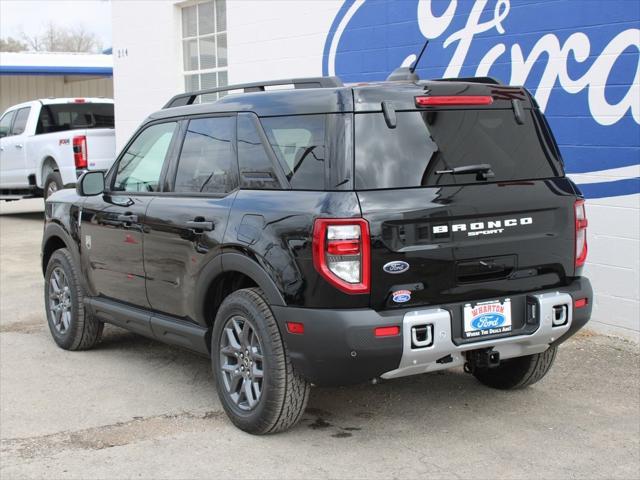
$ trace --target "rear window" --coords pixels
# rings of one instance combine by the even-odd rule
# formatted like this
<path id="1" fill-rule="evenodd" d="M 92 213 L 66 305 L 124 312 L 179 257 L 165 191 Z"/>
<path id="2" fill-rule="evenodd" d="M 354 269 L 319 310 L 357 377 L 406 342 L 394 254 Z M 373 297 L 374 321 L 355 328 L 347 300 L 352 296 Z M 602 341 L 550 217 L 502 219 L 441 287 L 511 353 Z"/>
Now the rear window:
<path id="1" fill-rule="evenodd" d="M 376 189 L 480 183 L 485 181 L 476 179 L 476 173 L 458 175 L 436 174 L 436 171 L 477 164 L 489 164 L 495 174 L 489 181 L 508 181 L 547 178 L 558 175 L 554 166 L 558 161 L 551 146 L 546 143 L 530 110 L 524 110 L 524 124 L 517 124 L 513 110 L 481 109 L 475 110 L 450 110 L 397 112 L 397 126 L 393 130 L 387 126 L 382 113 L 355 114 L 355 183 L 357 189 Z"/>
<path id="2" fill-rule="evenodd" d="M 37 125 L 36 134 L 43 134 L 78 129 L 114 128 L 114 105 L 109 103 L 71 103 L 63 104 L 43 105 Z"/>
<path id="3" fill-rule="evenodd" d="M 262 118 L 261 122 L 268 139 L 284 170 L 293 189 L 314 190 L 323 190 L 325 175 L 325 115 L 301 115 L 299 116 L 290 116 Z"/>

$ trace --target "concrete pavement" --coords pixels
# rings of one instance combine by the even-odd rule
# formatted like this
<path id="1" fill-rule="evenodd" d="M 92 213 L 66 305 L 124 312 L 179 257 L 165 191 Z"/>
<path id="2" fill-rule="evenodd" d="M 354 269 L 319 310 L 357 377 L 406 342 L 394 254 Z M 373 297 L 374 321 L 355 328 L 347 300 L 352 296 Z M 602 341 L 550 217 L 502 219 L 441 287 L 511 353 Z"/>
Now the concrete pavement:
<path id="1" fill-rule="evenodd" d="M 584 332 L 562 346 L 554 369 L 543 381 L 524 391 L 504 392 L 487 389 L 459 370 L 353 387 L 313 389 L 309 406 L 302 423 L 289 433 L 257 438 L 235 429 L 226 418 L 216 397 L 208 359 L 108 326 L 100 347 L 88 352 L 67 352 L 57 348 L 51 339 L 44 315 L 39 253 L 42 227 L 42 200 L 31 200 L 0 205 L 0 478 L 346 478 L 640 478 L 640 358 L 637 344 Z"/>

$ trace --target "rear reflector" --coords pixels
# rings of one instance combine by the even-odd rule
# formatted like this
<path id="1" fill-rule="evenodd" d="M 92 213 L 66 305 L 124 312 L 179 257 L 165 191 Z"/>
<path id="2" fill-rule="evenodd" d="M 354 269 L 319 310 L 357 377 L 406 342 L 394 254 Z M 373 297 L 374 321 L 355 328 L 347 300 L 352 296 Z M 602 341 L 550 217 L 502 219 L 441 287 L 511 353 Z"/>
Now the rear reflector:
<path id="1" fill-rule="evenodd" d="M 468 105 L 489 105 L 493 103 L 493 98 L 490 96 L 421 96 L 415 98 L 416 104 L 418 106 L 445 106 Z"/>
<path id="2" fill-rule="evenodd" d="M 385 327 L 379 327 L 375 328 L 375 336 L 378 337 L 383 337 L 396 336 L 400 334 L 400 327 L 398 326 L 389 326 Z"/>
<path id="3" fill-rule="evenodd" d="M 581 298 L 583 299 L 579 299 L 575 300 L 574 305 L 575 308 L 581 308 L 585 307 L 588 303 L 588 299 L 586 298 Z"/>
<path id="4" fill-rule="evenodd" d="M 294 334 L 304 334 L 304 325 L 303 323 L 295 322 L 287 322 L 286 324 L 287 330 L 289 333 Z"/>

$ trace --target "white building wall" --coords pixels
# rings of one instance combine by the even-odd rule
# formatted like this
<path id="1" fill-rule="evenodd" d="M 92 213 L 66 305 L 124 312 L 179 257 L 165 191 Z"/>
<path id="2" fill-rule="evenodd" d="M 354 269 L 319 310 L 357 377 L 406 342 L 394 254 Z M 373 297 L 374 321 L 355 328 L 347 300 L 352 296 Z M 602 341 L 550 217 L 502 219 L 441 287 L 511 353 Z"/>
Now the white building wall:
<path id="1" fill-rule="evenodd" d="M 638 340 L 640 323 L 640 195 L 622 196 L 587 200 L 587 213 L 589 222 L 588 235 L 588 261 L 584 273 L 591 281 L 596 294 L 591 325 L 596 330 Z M 573 180 L 582 184 L 600 182 L 640 176 L 640 165 L 608 171 L 606 175 L 588 174 L 571 175 Z"/>
<path id="2" fill-rule="evenodd" d="M 229 83 L 236 83 L 292 77 L 321 75 L 323 50 L 329 29 L 343 2 L 330 0 L 306 1 L 244 0 L 240 1 L 227 0 Z M 191 2 L 134 0 L 125 2 L 113 2 L 114 70 L 114 91 L 116 103 L 116 128 L 118 145 L 122 146 L 141 121 L 150 113 L 159 108 L 175 93 L 184 91 L 181 44 L 181 7 Z M 590 325 L 606 332 L 637 338 L 640 330 L 640 241 L 640 195 L 631 195 L 587 200 L 589 223 L 589 260 L 586 271 L 596 291 L 594 315 Z M 638 177 L 640 168 L 636 165 L 600 173 L 572 175 L 580 183 L 600 182 L 620 178 Z"/>
<path id="3" fill-rule="evenodd" d="M 184 84 L 181 74 L 181 12 L 175 1 L 159 0 L 153 2 L 145 0 L 112 1 L 114 84 L 116 131 L 116 139 L 118 151 L 122 147 L 141 122 L 152 112 L 160 109 L 171 96 L 184 91 Z"/>
<path id="4" fill-rule="evenodd" d="M 229 68 L 230 82 L 234 83 L 311 76 L 320 76 L 322 72 L 322 55 L 326 36 L 335 15 L 344 2 L 329 0 L 285 1 L 248 0 L 228 2 Z"/>
<path id="5" fill-rule="evenodd" d="M 194 2 L 129 0 L 112 4 L 114 73 L 114 92 L 116 99 L 116 139 L 120 149 L 140 123 L 150 113 L 162 107 L 171 96 L 185 91 L 182 71 L 181 28 L 181 8 Z M 326 33 L 342 2 L 333 0 L 281 1 L 249 0 L 227 2 L 229 82 L 236 83 L 292 77 L 320 75 L 322 54 Z"/>

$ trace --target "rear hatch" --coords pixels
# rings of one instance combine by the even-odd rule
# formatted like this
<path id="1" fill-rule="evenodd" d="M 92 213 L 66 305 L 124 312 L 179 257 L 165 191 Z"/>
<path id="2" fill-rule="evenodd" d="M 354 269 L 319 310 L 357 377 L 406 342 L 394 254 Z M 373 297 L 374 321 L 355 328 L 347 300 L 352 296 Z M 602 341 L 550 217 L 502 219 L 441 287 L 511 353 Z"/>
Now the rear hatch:
<path id="1" fill-rule="evenodd" d="M 114 103 L 105 101 L 94 101 L 80 98 L 62 102 L 43 104 L 38 123 L 37 134 L 59 133 L 63 132 L 73 139 L 72 144 L 76 152 L 82 154 L 81 167 L 96 170 L 109 169 L 115 158 Z"/>
<path id="2" fill-rule="evenodd" d="M 574 206 L 576 195 L 573 185 L 564 175 L 557 148 L 543 117 L 530 102 L 527 92 L 516 89 L 510 94 L 492 92 L 487 85 L 484 95 L 423 102 L 429 105 L 424 108 L 416 98 L 439 96 L 431 89 L 415 89 L 402 109 L 396 98 L 394 110 L 362 111 L 355 113 L 355 185 L 363 216 L 369 223 L 371 238 L 371 305 L 375 310 L 496 298 L 563 285 L 574 275 Z M 455 168 L 472 166 L 471 173 L 459 173 Z"/>
<path id="3" fill-rule="evenodd" d="M 84 133 L 87 142 L 88 166 L 89 170 L 105 170 L 110 168 L 115 158 L 115 132 L 113 129 L 99 128 L 87 129 Z"/>

